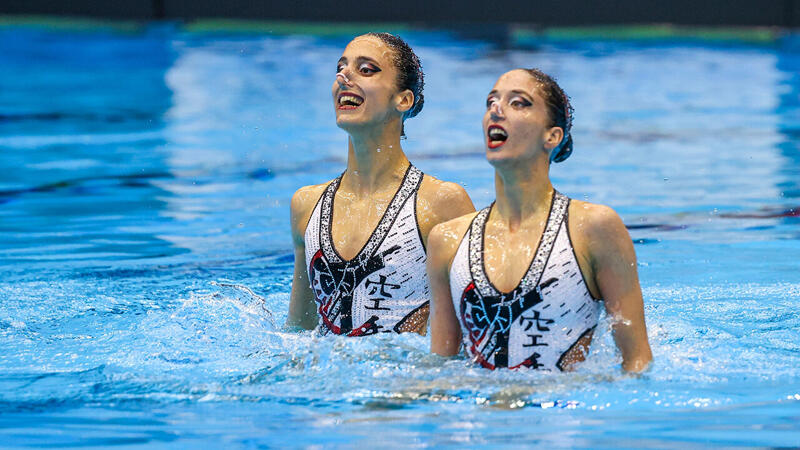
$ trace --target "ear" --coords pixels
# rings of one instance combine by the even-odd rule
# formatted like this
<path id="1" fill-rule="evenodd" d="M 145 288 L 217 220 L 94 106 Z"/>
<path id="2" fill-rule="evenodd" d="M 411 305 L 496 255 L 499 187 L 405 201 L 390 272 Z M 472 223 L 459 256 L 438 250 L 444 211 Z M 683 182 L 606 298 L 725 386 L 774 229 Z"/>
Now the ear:
<path id="1" fill-rule="evenodd" d="M 551 151 L 557 147 L 561 142 L 564 137 L 564 130 L 560 127 L 553 127 L 545 132 L 545 141 L 544 145 L 547 150 Z"/>
<path id="2" fill-rule="evenodd" d="M 395 107 L 399 112 L 404 113 L 412 108 L 414 104 L 415 97 L 412 91 L 407 89 L 395 95 Z"/>

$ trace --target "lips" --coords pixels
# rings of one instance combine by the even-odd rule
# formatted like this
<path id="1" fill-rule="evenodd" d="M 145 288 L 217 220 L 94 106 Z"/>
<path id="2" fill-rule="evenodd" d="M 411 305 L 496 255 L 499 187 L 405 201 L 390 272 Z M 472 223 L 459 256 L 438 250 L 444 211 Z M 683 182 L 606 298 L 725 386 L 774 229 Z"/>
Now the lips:
<path id="1" fill-rule="evenodd" d="M 508 134 L 504 128 L 498 125 L 490 125 L 487 130 L 488 146 L 489 149 L 494 149 L 498 148 L 503 145 L 508 138 Z"/>
<path id="2" fill-rule="evenodd" d="M 364 101 L 363 97 L 353 93 L 345 91 L 340 93 L 337 98 L 337 109 L 342 110 L 353 110 L 358 108 Z"/>

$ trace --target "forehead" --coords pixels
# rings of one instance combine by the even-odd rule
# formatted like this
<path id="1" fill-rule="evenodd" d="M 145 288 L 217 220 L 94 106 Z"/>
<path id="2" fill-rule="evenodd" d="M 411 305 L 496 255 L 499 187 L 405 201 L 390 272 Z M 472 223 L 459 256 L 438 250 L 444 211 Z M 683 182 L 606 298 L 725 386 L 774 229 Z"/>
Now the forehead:
<path id="1" fill-rule="evenodd" d="M 345 49 L 342 56 L 349 59 L 351 58 L 366 57 L 370 58 L 381 64 L 387 64 L 392 60 L 393 54 L 393 50 L 380 39 L 372 36 L 359 36 L 352 40 Z"/>
<path id="2" fill-rule="evenodd" d="M 539 88 L 541 84 L 525 71 L 521 70 L 512 70 L 500 76 L 500 77 L 495 84 L 493 89 L 501 93 L 505 91 L 519 90 L 525 92 L 533 97 L 540 98 Z"/>

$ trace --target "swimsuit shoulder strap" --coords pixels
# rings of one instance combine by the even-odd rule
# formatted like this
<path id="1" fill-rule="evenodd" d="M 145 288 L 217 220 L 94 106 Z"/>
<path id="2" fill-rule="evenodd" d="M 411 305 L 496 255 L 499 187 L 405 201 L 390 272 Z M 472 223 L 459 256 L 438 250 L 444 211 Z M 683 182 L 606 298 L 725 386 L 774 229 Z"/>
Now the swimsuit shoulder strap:
<path id="1" fill-rule="evenodd" d="M 551 253 L 560 228 L 566 216 L 569 202 L 569 198 L 559 192 L 554 190 L 548 219 L 533 261 L 528 271 L 521 281 L 520 287 L 524 293 L 536 287 L 539 283 L 547 261 Z"/>
<path id="2" fill-rule="evenodd" d="M 381 245 L 398 217 L 402 208 L 405 204 L 418 190 L 423 178 L 423 173 L 413 165 L 409 165 L 402 181 L 400 187 L 394 196 L 380 221 L 362 250 L 357 257 L 364 260 L 369 259 Z M 416 226 L 416 218 L 414 218 L 414 223 Z"/>
<path id="3" fill-rule="evenodd" d="M 333 201 L 336 192 L 340 184 L 344 174 L 344 172 L 329 183 L 322 195 L 320 201 L 319 237 L 320 246 L 324 254 L 329 261 L 336 257 L 336 253 L 332 245 L 331 228 Z"/>
<path id="4" fill-rule="evenodd" d="M 483 296 L 489 296 L 498 295 L 497 291 L 489 281 L 484 269 L 483 252 L 483 237 L 486 224 L 489 214 L 494 204 L 494 203 L 478 212 L 471 222 L 469 229 L 469 244 L 468 253 L 470 274 L 479 293 Z"/>

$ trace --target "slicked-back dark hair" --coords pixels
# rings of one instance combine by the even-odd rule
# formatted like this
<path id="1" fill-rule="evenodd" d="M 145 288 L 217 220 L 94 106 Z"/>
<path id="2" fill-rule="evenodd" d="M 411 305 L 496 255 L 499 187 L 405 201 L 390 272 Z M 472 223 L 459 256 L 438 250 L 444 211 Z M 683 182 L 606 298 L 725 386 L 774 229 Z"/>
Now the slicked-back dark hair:
<path id="1" fill-rule="evenodd" d="M 410 109 L 404 113 L 403 120 L 416 116 L 422 110 L 424 103 L 424 97 L 423 93 L 424 85 L 424 75 L 420 60 L 408 44 L 401 38 L 392 34 L 383 32 L 371 32 L 364 35 L 374 37 L 380 40 L 394 51 L 394 55 L 393 62 L 398 71 L 398 77 L 397 84 L 400 91 L 408 89 L 414 94 L 414 103 Z M 402 135 L 405 136 L 403 127 Z"/>
<path id="2" fill-rule="evenodd" d="M 538 69 L 523 69 L 535 79 L 540 85 L 540 93 L 545 101 L 548 110 L 548 114 L 552 122 L 551 126 L 557 127 L 561 127 L 564 133 L 561 144 L 552 151 L 557 152 L 550 157 L 553 162 L 561 162 L 567 159 L 573 151 L 573 143 L 571 133 L 574 109 L 571 105 L 568 97 L 564 91 L 552 77 Z"/>

